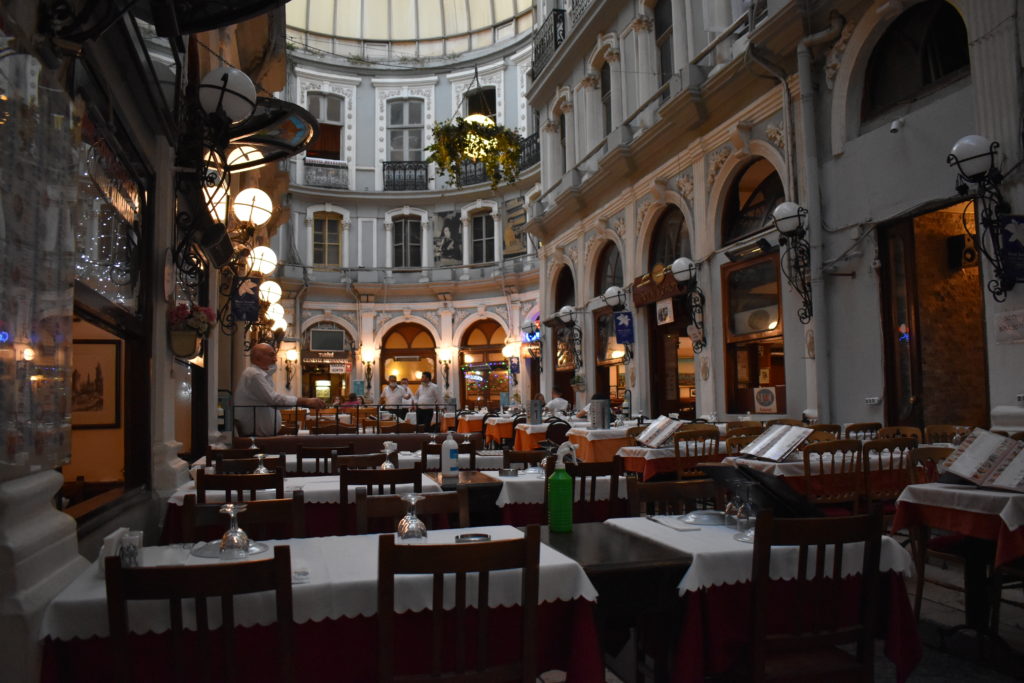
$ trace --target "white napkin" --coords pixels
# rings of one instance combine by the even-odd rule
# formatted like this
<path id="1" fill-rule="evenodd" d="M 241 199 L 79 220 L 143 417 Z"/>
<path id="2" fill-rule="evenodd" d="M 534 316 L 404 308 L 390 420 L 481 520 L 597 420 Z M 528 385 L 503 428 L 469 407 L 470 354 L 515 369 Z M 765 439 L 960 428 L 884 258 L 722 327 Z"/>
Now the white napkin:
<path id="1" fill-rule="evenodd" d="M 126 527 L 120 527 L 104 537 L 100 551 L 96 562 L 98 566 L 97 572 L 101 578 L 105 578 L 105 559 L 110 556 L 117 556 L 122 537 L 130 530 Z"/>

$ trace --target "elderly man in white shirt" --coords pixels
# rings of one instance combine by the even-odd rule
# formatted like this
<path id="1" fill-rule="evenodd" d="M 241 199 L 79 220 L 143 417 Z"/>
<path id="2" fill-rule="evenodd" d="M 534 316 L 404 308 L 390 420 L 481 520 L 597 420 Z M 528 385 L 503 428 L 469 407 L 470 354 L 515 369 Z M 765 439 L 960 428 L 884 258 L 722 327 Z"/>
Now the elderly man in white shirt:
<path id="1" fill-rule="evenodd" d="M 436 431 L 438 426 L 434 424 L 435 408 L 444 403 L 443 395 L 439 386 L 432 382 L 432 376 L 430 372 L 423 372 L 420 387 L 415 396 L 414 400 L 416 407 L 417 424 L 427 425 L 428 431 Z"/>
<path id="2" fill-rule="evenodd" d="M 401 407 L 406 399 L 411 400 L 412 396 L 407 386 L 399 385 L 395 375 L 388 376 L 388 384 L 382 389 L 380 404 L 388 410 L 392 411 L 398 416 L 399 420 L 404 420 L 407 410 Z"/>
<path id="3" fill-rule="evenodd" d="M 297 397 L 279 393 L 274 388 L 271 377 L 276 370 L 276 351 L 271 345 L 264 343 L 254 345 L 250 352 L 250 366 L 243 371 L 236 385 L 233 397 L 234 419 L 241 436 L 271 436 L 277 433 L 281 423 L 280 414 L 274 406 L 299 406 L 321 409 L 325 407 L 324 401 L 318 398 Z"/>
<path id="4" fill-rule="evenodd" d="M 552 415 L 558 415 L 567 410 L 569 406 L 569 402 L 562 396 L 562 392 L 556 388 L 552 389 L 553 398 L 545 405 L 545 409 Z"/>

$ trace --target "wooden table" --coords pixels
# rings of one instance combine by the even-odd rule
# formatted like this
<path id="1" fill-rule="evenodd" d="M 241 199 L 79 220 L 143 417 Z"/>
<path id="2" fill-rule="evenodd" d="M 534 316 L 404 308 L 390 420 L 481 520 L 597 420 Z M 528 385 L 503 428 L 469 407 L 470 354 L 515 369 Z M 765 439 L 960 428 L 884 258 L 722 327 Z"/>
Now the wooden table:
<path id="1" fill-rule="evenodd" d="M 446 479 L 442 477 L 440 472 L 430 472 L 425 475 L 438 483 L 443 491 L 452 491 L 462 488 L 468 489 L 470 522 L 474 526 L 501 525 L 501 512 L 495 503 L 503 485 L 500 480 L 486 473 L 476 470 L 460 470 L 458 479 Z"/>

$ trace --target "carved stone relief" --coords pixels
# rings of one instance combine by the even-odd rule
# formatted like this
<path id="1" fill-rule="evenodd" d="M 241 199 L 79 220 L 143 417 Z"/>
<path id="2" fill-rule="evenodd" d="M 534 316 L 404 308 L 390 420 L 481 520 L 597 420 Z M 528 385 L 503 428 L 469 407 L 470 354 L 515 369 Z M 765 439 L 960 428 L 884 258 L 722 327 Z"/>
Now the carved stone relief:
<path id="1" fill-rule="evenodd" d="M 715 179 L 732 152 L 731 147 L 725 146 L 710 154 L 707 187 L 711 188 L 714 184 Z"/>
<path id="2" fill-rule="evenodd" d="M 832 90 L 841 64 L 843 55 L 848 45 L 853 32 L 856 26 L 856 22 L 848 21 L 845 25 L 839 37 L 826 54 L 824 69 L 827 87 Z"/>
<path id="3" fill-rule="evenodd" d="M 688 202 L 692 202 L 694 187 L 693 177 L 691 173 L 687 173 L 680 176 L 676 179 L 676 186 L 681 196 Z"/>
<path id="4" fill-rule="evenodd" d="M 765 135 L 768 141 L 775 147 L 780 150 L 784 150 L 786 142 L 783 130 L 778 126 L 774 124 L 768 124 L 765 131 Z"/>

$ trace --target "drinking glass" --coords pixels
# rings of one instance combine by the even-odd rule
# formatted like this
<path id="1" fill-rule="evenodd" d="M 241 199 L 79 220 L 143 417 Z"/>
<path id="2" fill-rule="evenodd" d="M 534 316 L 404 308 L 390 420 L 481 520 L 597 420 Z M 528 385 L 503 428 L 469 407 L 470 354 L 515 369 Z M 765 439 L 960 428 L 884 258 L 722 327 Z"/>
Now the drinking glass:
<path id="1" fill-rule="evenodd" d="M 464 433 L 462 434 L 463 438 L 462 444 L 467 444 L 467 445 L 471 443 L 470 439 L 471 435 L 471 433 Z"/>
<path id="2" fill-rule="evenodd" d="M 252 473 L 256 474 L 270 474 L 273 472 L 264 465 L 265 454 L 261 453 L 257 453 L 254 457 L 256 458 L 257 462 L 257 466 Z"/>
<path id="3" fill-rule="evenodd" d="M 229 527 L 222 537 L 219 546 L 221 556 L 233 559 L 241 559 L 247 557 L 249 553 L 250 541 L 248 534 L 238 526 L 237 515 L 248 507 L 244 504 L 226 503 L 220 507 L 219 512 L 229 515 Z"/>
<path id="4" fill-rule="evenodd" d="M 737 528 L 739 539 L 752 543 L 756 524 L 756 511 L 750 495 L 751 485 L 747 485 L 746 490 L 745 497 L 740 507 L 737 512 Z"/>
<path id="5" fill-rule="evenodd" d="M 250 449 L 253 450 L 258 450 L 258 447 L 256 443 L 255 436 L 256 435 L 252 435 L 251 437 L 250 435 Z"/>
<path id="6" fill-rule="evenodd" d="M 416 515 L 415 507 L 417 502 L 424 498 L 423 494 L 417 493 L 407 493 L 400 496 L 408 505 L 408 510 L 405 516 L 399 520 L 397 527 L 397 531 L 399 539 L 410 542 L 422 541 L 427 538 L 427 529 L 425 525 Z"/>
<path id="7" fill-rule="evenodd" d="M 735 527 L 737 524 L 737 515 L 741 501 L 737 491 L 728 501 L 724 509 L 724 523 L 726 526 Z"/>

